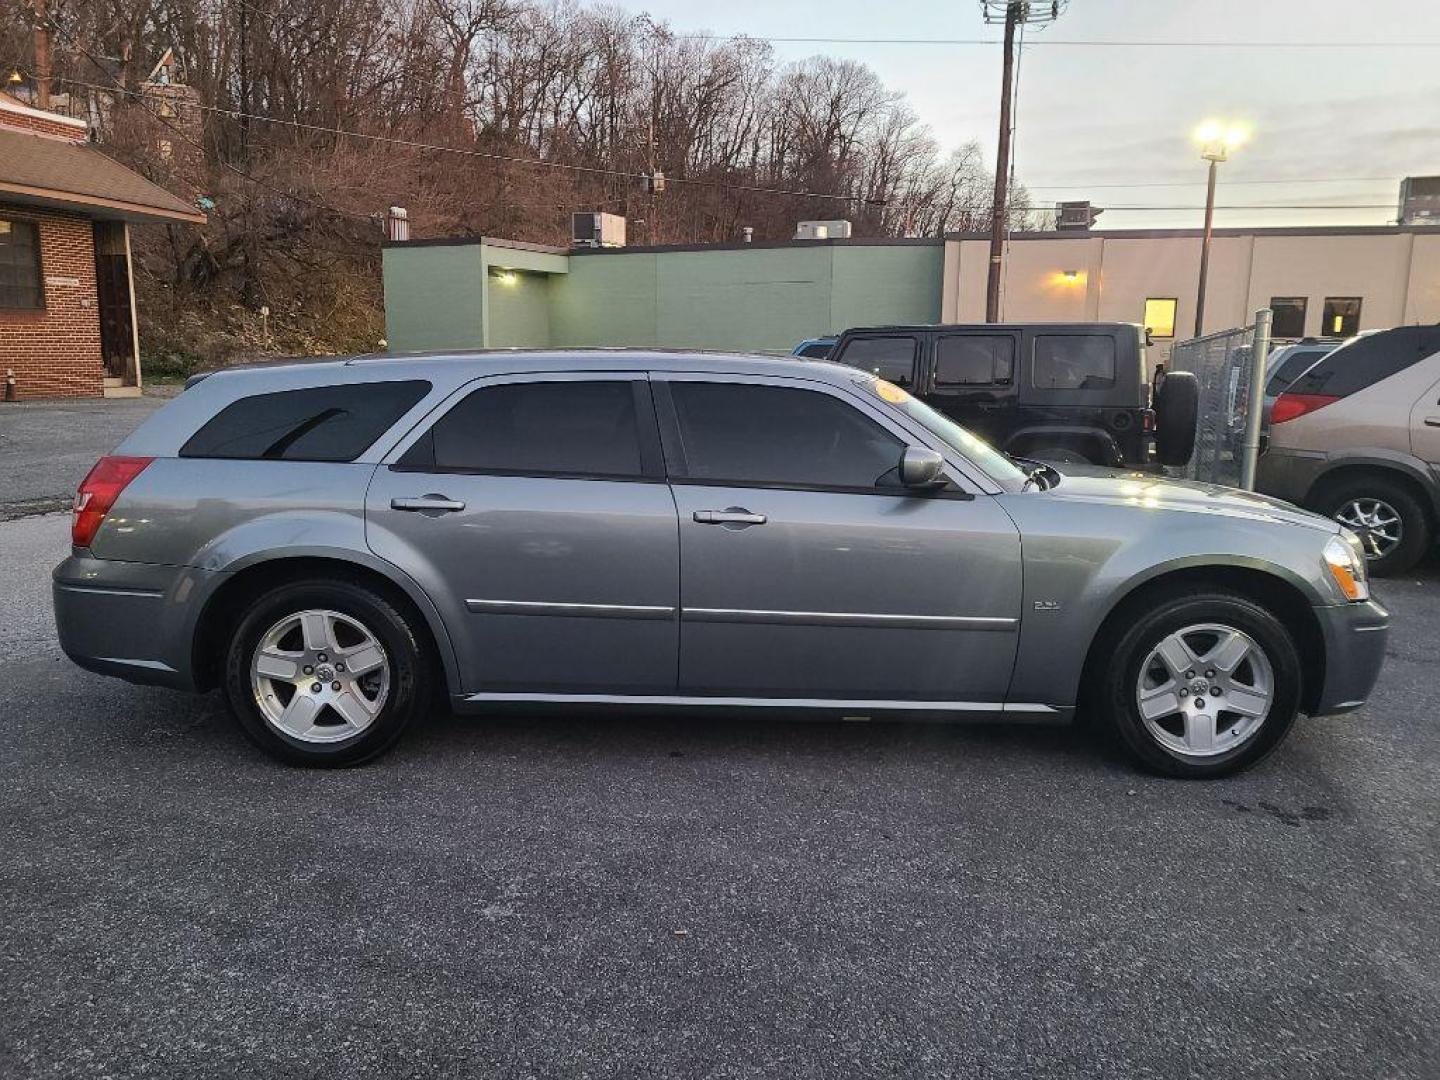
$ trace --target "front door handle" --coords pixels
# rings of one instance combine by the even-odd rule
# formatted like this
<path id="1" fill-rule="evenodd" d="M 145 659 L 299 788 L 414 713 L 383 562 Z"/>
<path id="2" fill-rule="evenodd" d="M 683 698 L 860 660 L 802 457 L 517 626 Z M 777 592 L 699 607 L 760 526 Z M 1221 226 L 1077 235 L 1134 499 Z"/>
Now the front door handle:
<path id="1" fill-rule="evenodd" d="M 1430 416 L 1424 418 L 1424 424 L 1427 426 L 1436 427 L 1440 427 L 1440 416 Z"/>
<path id="2" fill-rule="evenodd" d="M 735 526 L 743 527 L 753 525 L 764 525 L 768 519 L 764 514 L 754 513 L 739 507 L 731 507 L 722 511 L 706 510 L 694 512 L 692 516 L 695 523 Z"/>
<path id="3" fill-rule="evenodd" d="M 452 500 L 440 495 L 431 494 L 422 497 L 392 498 L 390 505 L 393 510 L 428 513 L 445 513 L 463 511 L 466 505 L 463 501 Z"/>

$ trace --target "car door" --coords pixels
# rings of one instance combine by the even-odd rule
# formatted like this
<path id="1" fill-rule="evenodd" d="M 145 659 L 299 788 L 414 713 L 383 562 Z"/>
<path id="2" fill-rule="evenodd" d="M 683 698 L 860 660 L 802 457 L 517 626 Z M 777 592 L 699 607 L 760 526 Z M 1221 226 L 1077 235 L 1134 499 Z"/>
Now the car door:
<path id="1" fill-rule="evenodd" d="M 957 488 L 919 494 L 899 486 L 895 468 L 907 443 L 921 442 L 855 392 L 808 380 L 654 373 L 654 383 L 679 521 L 681 561 L 680 691 L 685 694 L 840 700 L 941 701 L 982 706 L 1003 702 L 1015 656 L 1021 597 L 1020 544 L 1015 525 L 992 498 Z"/>
<path id="2" fill-rule="evenodd" d="M 1426 390 L 1414 403 L 1409 420 L 1410 441 L 1412 453 L 1426 463 L 1440 470 L 1440 381 Z"/>
<path id="3" fill-rule="evenodd" d="M 995 445 L 1003 445 L 1015 426 L 1016 398 L 1015 374 L 1020 335 L 1019 330 L 997 331 L 992 329 L 948 331 L 935 334 L 934 354 L 925 401 Z"/>
<path id="4" fill-rule="evenodd" d="M 666 484 L 648 382 L 643 375 L 586 372 L 498 377 L 473 384 L 450 399 L 433 421 L 406 439 L 377 471 L 367 496 L 367 537 L 371 548 L 417 580 L 440 610 L 458 654 L 466 692 L 662 694 L 674 691 L 677 649 L 678 546 L 674 504 Z"/>

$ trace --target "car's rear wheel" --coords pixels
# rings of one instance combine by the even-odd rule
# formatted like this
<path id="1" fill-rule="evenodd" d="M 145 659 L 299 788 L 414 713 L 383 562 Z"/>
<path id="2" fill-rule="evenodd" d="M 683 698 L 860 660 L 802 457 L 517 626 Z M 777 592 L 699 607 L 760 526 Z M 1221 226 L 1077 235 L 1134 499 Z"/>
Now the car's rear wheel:
<path id="1" fill-rule="evenodd" d="M 429 669 L 422 651 L 423 634 L 410 617 L 377 592 L 347 581 L 331 580 L 284 584 L 258 597 L 239 618 L 228 644 L 224 685 L 230 708 L 244 732 L 265 751 L 288 763 L 336 767 L 358 764 L 388 749 L 429 700 Z"/>
<path id="2" fill-rule="evenodd" d="M 1358 533 L 1365 549 L 1368 569 L 1376 576 L 1394 575 L 1410 570 L 1423 558 L 1430 546 L 1430 524 L 1424 507 L 1416 496 L 1402 484 L 1379 475 L 1371 475 L 1342 480 L 1332 488 L 1322 491 L 1315 501 L 1318 510 Z"/>
<path id="3" fill-rule="evenodd" d="M 1301 667 L 1297 646 L 1285 625 L 1264 607 L 1238 594 L 1209 590 L 1175 597 L 1129 620 L 1114 645 L 1101 679 L 1101 703 L 1118 741 L 1145 767 L 1168 776 L 1208 779 L 1231 774 L 1254 765 L 1277 747 L 1293 725 L 1301 696 Z"/>

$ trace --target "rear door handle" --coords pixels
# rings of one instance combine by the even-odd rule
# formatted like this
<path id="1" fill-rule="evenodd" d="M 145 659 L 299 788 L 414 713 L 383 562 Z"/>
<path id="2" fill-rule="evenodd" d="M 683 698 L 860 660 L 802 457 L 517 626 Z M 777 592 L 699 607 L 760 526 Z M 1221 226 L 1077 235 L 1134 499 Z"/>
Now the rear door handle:
<path id="1" fill-rule="evenodd" d="M 768 519 L 764 514 L 753 513 L 743 508 L 732 507 L 722 511 L 707 510 L 694 512 L 692 516 L 695 523 L 706 524 L 747 526 L 765 524 Z"/>
<path id="2" fill-rule="evenodd" d="M 445 513 L 463 511 L 466 505 L 463 501 L 452 500 L 440 495 L 427 495 L 422 497 L 392 498 L 390 505 L 393 510 L 416 512 Z"/>
<path id="3" fill-rule="evenodd" d="M 1436 427 L 1440 427 L 1440 416 L 1425 417 L 1423 422 L 1427 426 Z"/>

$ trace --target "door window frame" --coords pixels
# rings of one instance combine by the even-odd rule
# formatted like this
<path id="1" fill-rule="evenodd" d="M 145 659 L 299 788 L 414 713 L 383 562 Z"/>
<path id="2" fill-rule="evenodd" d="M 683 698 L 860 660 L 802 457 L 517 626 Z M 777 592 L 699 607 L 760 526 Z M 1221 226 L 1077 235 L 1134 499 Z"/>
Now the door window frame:
<path id="1" fill-rule="evenodd" d="M 647 372 L 640 371 L 540 371 L 487 376 L 468 381 L 456 388 L 416 421 L 384 456 L 383 463 L 391 472 L 433 475 L 525 477 L 543 479 L 590 480 L 628 483 L 666 483 L 665 465 L 655 405 Z M 412 447 L 473 393 L 500 386 L 559 382 L 624 382 L 631 383 L 639 437 L 642 472 L 638 475 L 529 469 L 491 469 L 428 465 L 403 465 L 403 459 Z"/>
<path id="2" fill-rule="evenodd" d="M 934 498 L 964 500 L 973 499 L 976 492 L 996 494 L 1003 490 L 992 482 L 976 479 L 977 469 L 947 445 L 936 446 L 928 431 L 922 434 L 866 401 L 863 395 L 828 382 L 796 378 L 696 371 L 674 372 L 651 371 L 651 382 L 669 482 L 673 485 L 853 494 L 893 498 Z M 700 382 L 727 385 L 754 385 L 813 392 L 827 395 L 856 410 L 906 446 L 924 446 L 935 450 L 943 456 L 952 486 L 927 492 L 903 487 L 889 488 L 793 483 L 785 481 L 742 481 L 688 476 L 670 384 L 679 382 Z"/>

